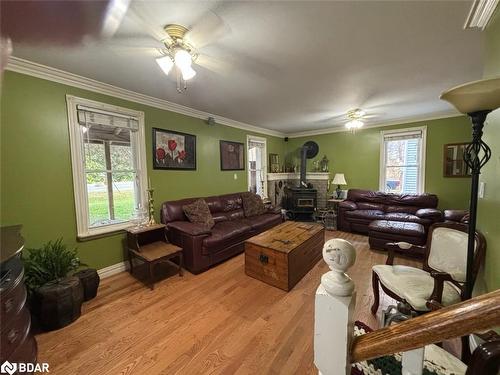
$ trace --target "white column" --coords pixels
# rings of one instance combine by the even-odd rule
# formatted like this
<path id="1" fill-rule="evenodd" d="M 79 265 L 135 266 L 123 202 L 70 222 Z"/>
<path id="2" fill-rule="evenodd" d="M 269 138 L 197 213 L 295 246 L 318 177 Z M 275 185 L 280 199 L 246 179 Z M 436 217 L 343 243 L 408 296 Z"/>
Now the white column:
<path id="1" fill-rule="evenodd" d="M 353 281 L 344 272 L 355 263 L 356 254 L 355 249 L 351 243 L 342 239 L 333 239 L 326 242 L 323 249 L 323 258 L 332 270 L 322 275 L 321 283 L 316 292 L 315 305 L 314 362 L 321 375 L 339 375 L 344 374 L 349 375 L 351 371 L 350 356 L 350 347 L 354 332 L 352 315 L 355 307 L 356 295 Z"/>

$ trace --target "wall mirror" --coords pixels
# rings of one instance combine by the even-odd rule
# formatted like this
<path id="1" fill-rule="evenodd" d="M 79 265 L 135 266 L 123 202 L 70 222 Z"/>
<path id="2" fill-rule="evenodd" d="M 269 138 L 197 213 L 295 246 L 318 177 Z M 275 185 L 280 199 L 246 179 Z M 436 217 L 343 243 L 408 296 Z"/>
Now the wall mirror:
<path id="1" fill-rule="evenodd" d="M 468 146 L 468 143 L 455 143 L 444 145 L 443 170 L 443 177 L 470 177 L 470 170 L 465 163 L 463 159 L 466 147 Z"/>

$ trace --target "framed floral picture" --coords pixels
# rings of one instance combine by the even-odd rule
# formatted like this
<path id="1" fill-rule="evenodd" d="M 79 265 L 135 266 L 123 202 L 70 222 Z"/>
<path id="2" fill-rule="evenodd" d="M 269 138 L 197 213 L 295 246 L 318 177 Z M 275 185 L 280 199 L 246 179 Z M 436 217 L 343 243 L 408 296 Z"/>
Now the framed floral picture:
<path id="1" fill-rule="evenodd" d="M 221 170 L 245 170 L 245 152 L 243 143 L 227 141 L 220 140 L 220 160 Z"/>
<path id="2" fill-rule="evenodd" d="M 168 130 L 156 128 L 153 128 L 153 168 L 156 169 L 183 170 L 196 170 L 196 136 L 189 134 Z"/>

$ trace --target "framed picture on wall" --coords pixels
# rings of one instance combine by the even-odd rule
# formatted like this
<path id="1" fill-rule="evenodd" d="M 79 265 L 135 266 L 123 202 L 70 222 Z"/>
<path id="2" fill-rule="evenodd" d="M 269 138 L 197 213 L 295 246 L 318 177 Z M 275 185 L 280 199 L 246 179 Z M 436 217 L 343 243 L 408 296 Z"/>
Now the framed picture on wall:
<path id="1" fill-rule="evenodd" d="M 196 136 L 189 134 L 168 130 L 157 128 L 153 128 L 153 168 L 156 169 L 179 170 L 196 170 Z"/>
<path id="2" fill-rule="evenodd" d="M 245 170 L 245 152 L 244 143 L 234 142 L 230 141 L 226 141 L 220 140 L 220 162 L 221 170 Z"/>

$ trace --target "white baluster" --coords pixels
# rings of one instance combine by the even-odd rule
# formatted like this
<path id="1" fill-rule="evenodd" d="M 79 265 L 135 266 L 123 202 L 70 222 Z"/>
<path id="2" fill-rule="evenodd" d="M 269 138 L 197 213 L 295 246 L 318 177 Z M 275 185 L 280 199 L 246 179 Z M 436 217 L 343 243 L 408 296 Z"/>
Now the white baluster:
<path id="1" fill-rule="evenodd" d="M 356 253 L 354 246 L 348 241 L 341 239 L 333 239 L 326 242 L 323 248 L 323 258 L 331 270 L 323 275 L 321 279 L 321 285 L 317 288 L 315 302 L 314 362 L 321 375 L 333 375 L 350 374 L 351 370 L 350 357 L 350 347 L 353 336 L 354 323 L 352 319 L 355 306 L 356 296 L 354 282 L 344 273 L 355 263 Z"/>
<path id="2" fill-rule="evenodd" d="M 421 375 L 423 372 L 424 352 L 424 348 L 420 348 L 412 350 L 402 353 L 402 375 Z"/>

